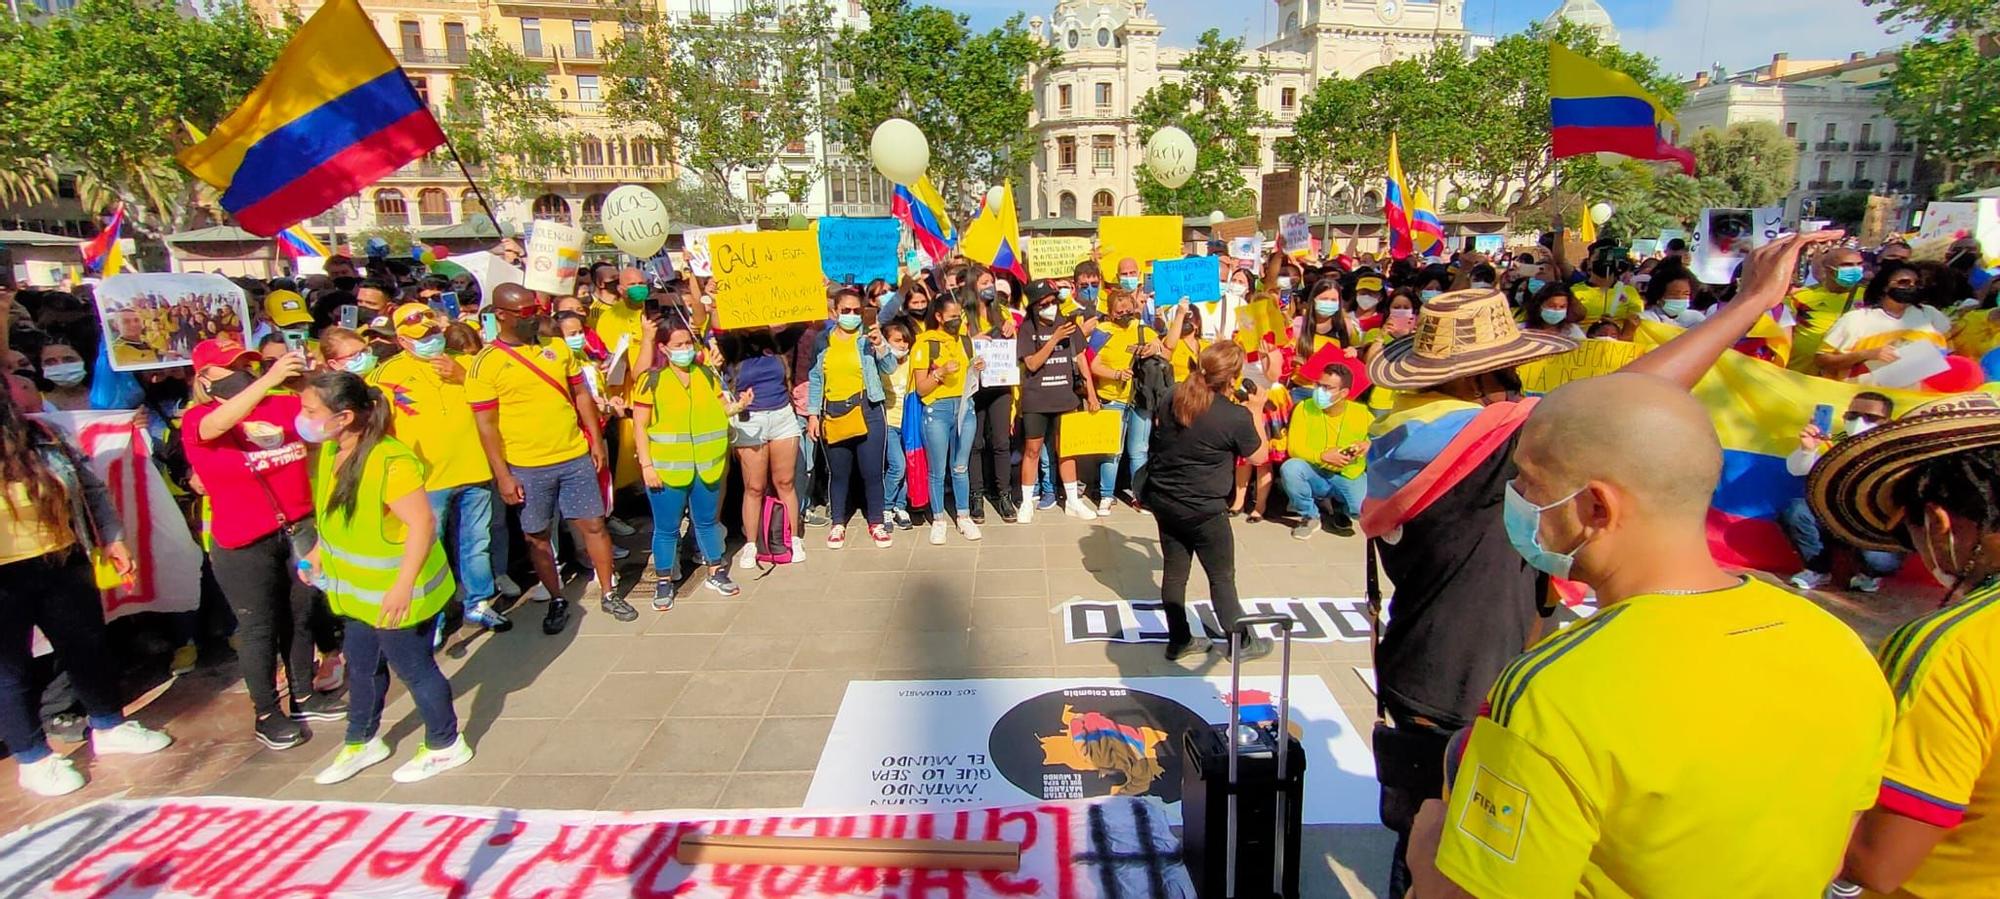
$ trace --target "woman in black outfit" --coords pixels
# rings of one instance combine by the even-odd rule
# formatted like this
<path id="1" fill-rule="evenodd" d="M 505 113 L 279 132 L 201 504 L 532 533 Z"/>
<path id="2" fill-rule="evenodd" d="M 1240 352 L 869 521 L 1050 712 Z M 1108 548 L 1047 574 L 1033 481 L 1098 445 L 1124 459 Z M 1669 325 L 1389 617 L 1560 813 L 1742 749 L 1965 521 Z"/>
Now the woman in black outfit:
<path id="1" fill-rule="evenodd" d="M 1221 341 L 1203 350 L 1191 375 L 1175 387 L 1170 405 L 1156 413 L 1141 495 L 1158 526 L 1164 560 L 1162 594 L 1170 634 L 1165 654 L 1169 660 L 1208 651 L 1210 640 L 1192 634 L 1185 613 L 1185 592 L 1193 558 L 1198 556 L 1208 576 L 1216 613 L 1226 629 L 1243 616 L 1234 581 L 1234 545 L 1227 510 L 1237 458 L 1256 466 L 1269 461 L 1269 444 L 1262 419 L 1249 411 L 1263 408 L 1267 391 L 1241 380 L 1245 352 L 1233 341 Z M 1271 648 L 1268 638 L 1254 638 L 1242 649 L 1245 660 L 1268 654 Z"/>

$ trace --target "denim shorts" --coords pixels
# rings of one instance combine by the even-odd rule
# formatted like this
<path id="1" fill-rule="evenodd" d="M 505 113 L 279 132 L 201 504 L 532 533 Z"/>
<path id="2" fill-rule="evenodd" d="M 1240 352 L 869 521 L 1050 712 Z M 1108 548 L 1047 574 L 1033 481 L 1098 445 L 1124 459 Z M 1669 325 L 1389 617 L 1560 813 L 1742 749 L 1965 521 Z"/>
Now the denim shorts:
<path id="1" fill-rule="evenodd" d="M 537 534 L 548 531 L 556 522 L 556 517 L 566 520 L 601 518 L 606 515 L 605 500 L 591 456 L 587 453 L 571 460 L 546 466 L 510 466 L 512 473 L 522 486 L 525 498 L 519 516 L 524 533 Z"/>
<path id="2" fill-rule="evenodd" d="M 730 446 L 735 447 L 755 448 L 775 441 L 800 437 L 802 432 L 798 418 L 790 406 L 777 409 L 749 412 L 747 421 L 740 417 L 732 417 L 730 421 Z"/>

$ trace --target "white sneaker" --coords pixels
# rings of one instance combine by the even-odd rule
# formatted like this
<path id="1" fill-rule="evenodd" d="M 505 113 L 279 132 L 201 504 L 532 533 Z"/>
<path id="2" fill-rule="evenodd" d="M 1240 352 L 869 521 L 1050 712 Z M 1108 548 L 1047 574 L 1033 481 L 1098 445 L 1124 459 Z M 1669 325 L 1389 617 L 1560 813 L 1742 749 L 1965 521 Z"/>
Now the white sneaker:
<path id="1" fill-rule="evenodd" d="M 385 741 L 378 737 L 362 744 L 344 744 L 327 767 L 315 775 L 314 782 L 319 785 L 331 785 L 346 781 L 365 769 L 389 759 L 392 751 Z"/>
<path id="2" fill-rule="evenodd" d="M 1863 574 L 1856 574 L 1849 582 L 1850 589 L 1867 594 L 1874 594 L 1880 591 L 1882 578 Z"/>
<path id="3" fill-rule="evenodd" d="M 500 595 L 509 598 L 520 597 L 523 593 L 522 588 L 507 575 L 503 574 L 495 578 L 495 586 Z"/>
<path id="4" fill-rule="evenodd" d="M 1100 516 L 1093 510 L 1086 500 L 1079 497 L 1073 501 L 1065 503 L 1065 513 L 1071 517 L 1087 521 L 1094 520 Z"/>
<path id="5" fill-rule="evenodd" d="M 825 542 L 828 550 L 837 550 L 844 547 L 846 539 L 846 527 L 842 525 L 835 525 L 829 528 Z"/>
<path id="6" fill-rule="evenodd" d="M 792 538 L 792 562 L 799 565 L 805 561 L 805 542 L 802 537 L 796 536 Z"/>
<path id="7" fill-rule="evenodd" d="M 545 585 L 538 582 L 530 589 L 521 595 L 522 601 L 537 602 L 548 602 L 551 598 L 551 594 Z"/>
<path id="8" fill-rule="evenodd" d="M 398 783 L 408 784 L 426 780 L 436 775 L 468 763 L 475 756 L 468 742 L 462 734 L 452 747 L 442 750 L 432 750 L 427 746 L 420 748 L 414 757 L 392 773 L 392 780 Z"/>
<path id="9" fill-rule="evenodd" d="M 739 567 L 745 569 L 757 569 L 757 549 L 755 543 L 745 543 L 739 553 Z"/>
<path id="10" fill-rule="evenodd" d="M 1096 517 L 1107 517 L 1111 515 L 1115 502 L 1114 498 L 1103 498 L 1099 502 L 1095 510 Z"/>
<path id="11" fill-rule="evenodd" d="M 960 516 L 957 520 L 957 527 L 967 541 L 979 541 L 982 536 L 979 526 L 968 516 Z"/>
<path id="12" fill-rule="evenodd" d="M 619 518 L 608 516 L 606 520 L 607 529 L 615 536 L 622 538 L 632 536 L 637 532 L 633 526 Z"/>
<path id="13" fill-rule="evenodd" d="M 929 541 L 932 545 L 944 545 L 946 541 L 947 526 L 942 519 L 936 519 L 930 524 Z"/>
<path id="14" fill-rule="evenodd" d="M 90 736 L 93 752 L 98 755 L 125 754 L 143 755 L 158 752 L 172 744 L 173 738 L 164 732 L 150 729 L 133 720 L 127 720 L 114 727 L 106 729 L 93 729 Z"/>
<path id="15" fill-rule="evenodd" d="M 1035 506 L 1034 497 L 1028 496 L 1026 501 L 1020 505 L 1015 519 L 1015 523 L 1020 524 L 1026 524 L 1032 521 L 1035 510 Z"/>
<path id="16" fill-rule="evenodd" d="M 36 762 L 19 766 L 19 783 L 26 790 L 45 797 L 62 796 L 79 790 L 87 783 L 86 778 L 63 756 L 52 754 Z"/>
<path id="17" fill-rule="evenodd" d="M 1812 590 L 1823 589 L 1831 583 L 1831 578 L 1830 574 L 1815 572 L 1808 570 L 1801 570 L 1789 579 L 1790 584 L 1799 590 Z"/>

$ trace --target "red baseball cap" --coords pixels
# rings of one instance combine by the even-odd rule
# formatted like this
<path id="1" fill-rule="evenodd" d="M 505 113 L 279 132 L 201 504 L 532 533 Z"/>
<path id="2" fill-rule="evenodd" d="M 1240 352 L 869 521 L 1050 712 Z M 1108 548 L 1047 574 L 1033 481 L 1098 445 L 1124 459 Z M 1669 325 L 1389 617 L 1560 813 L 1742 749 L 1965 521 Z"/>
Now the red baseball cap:
<path id="1" fill-rule="evenodd" d="M 244 347 L 233 337 L 204 339 L 194 349 L 192 355 L 192 363 L 196 372 L 209 367 L 229 368 L 245 356 L 261 359 L 258 354 Z"/>

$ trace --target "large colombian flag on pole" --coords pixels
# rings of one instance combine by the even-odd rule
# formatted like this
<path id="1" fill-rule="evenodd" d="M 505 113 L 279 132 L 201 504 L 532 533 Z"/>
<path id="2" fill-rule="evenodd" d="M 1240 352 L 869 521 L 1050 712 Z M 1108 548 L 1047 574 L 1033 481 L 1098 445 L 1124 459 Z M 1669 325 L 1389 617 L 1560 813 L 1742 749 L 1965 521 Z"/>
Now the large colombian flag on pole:
<path id="1" fill-rule="evenodd" d="M 1021 249 L 1022 244 L 1015 201 L 1010 180 L 1002 186 L 998 203 L 985 203 L 965 231 L 959 247 L 968 258 L 994 268 L 1011 272 L 1023 281 L 1027 280 Z"/>
<path id="2" fill-rule="evenodd" d="M 1553 154 L 1556 159 L 1600 152 L 1611 152 L 1638 159 L 1676 161 L 1690 177 L 1695 173 L 1693 154 L 1660 138 L 1659 125 L 1673 121 L 1673 115 L 1631 77 L 1598 64 L 1560 44 L 1550 42 L 1550 93 Z"/>
<path id="3" fill-rule="evenodd" d="M 1392 258 L 1401 259 L 1411 254 L 1428 255 L 1443 242 L 1443 228 L 1441 220 L 1422 191 L 1405 177 L 1400 162 L 1397 135 L 1392 132 L 1389 146 L 1387 182 L 1384 197 L 1384 215 L 1390 230 Z"/>
<path id="4" fill-rule="evenodd" d="M 192 174 L 222 191 L 221 204 L 244 229 L 266 238 L 321 212 L 445 142 L 444 134 L 356 0 L 329 0 L 298 30 L 258 87 L 205 139 L 176 157 Z"/>

